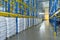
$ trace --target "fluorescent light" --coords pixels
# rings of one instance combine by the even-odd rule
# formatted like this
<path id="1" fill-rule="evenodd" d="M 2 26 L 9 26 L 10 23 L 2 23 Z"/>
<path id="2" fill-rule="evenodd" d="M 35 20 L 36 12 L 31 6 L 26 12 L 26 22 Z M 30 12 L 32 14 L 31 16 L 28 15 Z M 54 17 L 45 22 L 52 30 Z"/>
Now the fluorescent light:
<path id="1" fill-rule="evenodd" d="M 39 15 L 41 14 L 45 14 L 43 13 L 39 13 Z"/>

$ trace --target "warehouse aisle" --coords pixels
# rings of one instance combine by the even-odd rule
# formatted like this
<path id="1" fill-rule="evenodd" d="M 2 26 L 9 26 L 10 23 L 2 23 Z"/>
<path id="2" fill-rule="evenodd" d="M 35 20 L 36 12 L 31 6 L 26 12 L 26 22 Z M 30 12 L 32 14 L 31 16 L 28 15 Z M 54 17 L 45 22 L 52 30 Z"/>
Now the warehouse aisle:
<path id="1" fill-rule="evenodd" d="M 8 39 L 9 40 L 55 40 L 53 36 L 53 32 L 52 27 L 51 28 L 49 24 L 49 26 L 45 24 L 48 22 L 45 21 L 43 22 L 37 26 L 31 28 L 22 32 L 19 34 Z"/>

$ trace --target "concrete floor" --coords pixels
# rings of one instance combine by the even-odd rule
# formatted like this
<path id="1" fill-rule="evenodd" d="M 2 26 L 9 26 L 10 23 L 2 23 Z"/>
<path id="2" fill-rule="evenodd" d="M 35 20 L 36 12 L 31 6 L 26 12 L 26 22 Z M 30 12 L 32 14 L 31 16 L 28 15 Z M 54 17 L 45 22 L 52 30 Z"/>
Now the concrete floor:
<path id="1" fill-rule="evenodd" d="M 7 40 L 60 40 L 60 37 L 59 39 L 60 35 L 58 38 L 58 39 L 56 38 L 58 37 L 55 38 L 54 39 L 53 32 L 53 27 L 52 29 L 51 25 L 47 26 L 46 25 L 47 22 L 45 20 L 44 22 L 40 24 L 37 26 L 31 28 L 22 32 L 21 33 L 14 36 L 8 39 Z"/>

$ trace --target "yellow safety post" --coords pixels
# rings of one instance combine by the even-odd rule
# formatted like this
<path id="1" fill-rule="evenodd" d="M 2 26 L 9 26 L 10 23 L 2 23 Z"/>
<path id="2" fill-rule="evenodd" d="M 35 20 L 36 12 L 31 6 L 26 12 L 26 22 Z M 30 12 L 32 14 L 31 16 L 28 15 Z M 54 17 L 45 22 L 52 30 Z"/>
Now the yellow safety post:
<path id="1" fill-rule="evenodd" d="M 54 40 L 56 40 L 56 32 L 54 32 Z"/>

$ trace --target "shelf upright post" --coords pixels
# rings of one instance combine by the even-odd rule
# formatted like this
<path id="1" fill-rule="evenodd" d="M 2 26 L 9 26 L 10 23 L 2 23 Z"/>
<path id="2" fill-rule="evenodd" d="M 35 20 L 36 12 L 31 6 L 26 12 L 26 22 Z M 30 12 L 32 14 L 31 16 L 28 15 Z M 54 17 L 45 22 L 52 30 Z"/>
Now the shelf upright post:
<path id="1" fill-rule="evenodd" d="M 23 10 L 22 9 L 22 5 L 23 4 L 19 3 L 19 12 L 21 15 Z M 22 2 L 22 1 L 21 0 L 21 2 Z"/>
<path id="2" fill-rule="evenodd" d="M 27 0 L 26 3 L 28 6 L 27 10 L 26 8 L 27 14 L 25 14 L 29 16 L 29 0 Z"/>
<path id="3" fill-rule="evenodd" d="M 36 18 L 38 15 L 37 16 L 38 12 L 37 14 L 38 11 L 38 5 L 37 0 L 36 1 Z"/>
<path id="4" fill-rule="evenodd" d="M 54 17 L 54 30 L 56 31 L 53 33 L 57 35 L 57 28 L 56 21 L 56 17 Z M 54 11 L 56 12 L 58 8 L 57 5 L 58 7 L 58 0 L 55 0 L 54 5 Z"/>
<path id="5" fill-rule="evenodd" d="M 54 7 L 53 6 L 53 1 L 51 0 L 49 0 L 49 16 L 52 16 Z M 53 21 L 53 19 L 50 19 L 51 24 Z"/>
<path id="6" fill-rule="evenodd" d="M 33 7 L 32 12 L 32 16 L 34 16 L 34 0 L 32 0 L 32 9 Z"/>
<path id="7" fill-rule="evenodd" d="M 4 0 L 0 0 L 2 1 L 2 7 L 3 7 L 2 11 L 4 12 L 5 11 L 4 4 Z"/>
<path id="8" fill-rule="evenodd" d="M 53 4 L 52 1 L 53 0 L 50 0 L 49 3 L 49 9 L 50 15 L 51 17 L 54 13 L 55 12 L 57 11 L 58 1 L 59 0 L 54 0 Z M 57 34 L 57 28 L 56 21 L 56 17 L 53 18 L 55 19 L 51 19 L 52 24 L 53 22 L 54 28 L 54 36 L 58 35 Z"/>
<path id="9" fill-rule="evenodd" d="M 36 18 L 36 0 L 34 2 L 34 15 Z"/>
<path id="10" fill-rule="evenodd" d="M 51 16 L 51 13 L 52 5 L 52 3 L 53 5 L 52 0 L 49 0 L 49 11 Z"/>
<path id="11" fill-rule="evenodd" d="M 8 8 L 7 11 L 10 12 L 10 0 L 8 0 L 8 6 L 7 4 Z"/>
<path id="12" fill-rule="evenodd" d="M 15 1 L 15 13 L 18 13 L 18 6 L 19 6 L 17 1 Z"/>
<path id="13" fill-rule="evenodd" d="M 34 7 L 35 3 L 34 5 L 34 0 L 32 0 L 32 8 L 33 8 L 32 12 L 32 16 L 34 16 L 34 9 L 35 5 Z M 34 17 L 33 19 L 33 25 L 34 23 Z"/>
<path id="14" fill-rule="evenodd" d="M 11 0 L 10 3 L 10 12 L 14 13 L 14 9 L 15 5 L 14 3 L 16 2 L 13 0 Z"/>
<path id="15" fill-rule="evenodd" d="M 29 13 L 29 4 L 30 6 L 29 1 L 31 0 L 27 0 L 26 3 L 28 6 L 28 8 L 26 8 L 27 14 L 25 15 L 30 16 Z M 29 25 L 29 18 L 28 20 L 28 27 Z"/>
<path id="16" fill-rule="evenodd" d="M 15 13 L 18 14 L 18 5 L 19 7 L 17 0 L 15 0 Z M 16 17 L 16 34 L 18 34 L 18 17 Z"/>
<path id="17" fill-rule="evenodd" d="M 19 14 L 21 14 L 21 7 L 20 9 L 21 3 L 19 3 Z"/>
<path id="18" fill-rule="evenodd" d="M 5 12 L 9 12 L 7 10 L 7 3 L 9 2 L 5 1 L 5 6 L 4 4 L 5 8 Z"/>
<path id="19" fill-rule="evenodd" d="M 21 12 L 22 10 L 21 14 L 24 15 L 24 5 L 21 4 L 22 7 Z M 24 0 L 21 1 L 24 2 Z"/>

